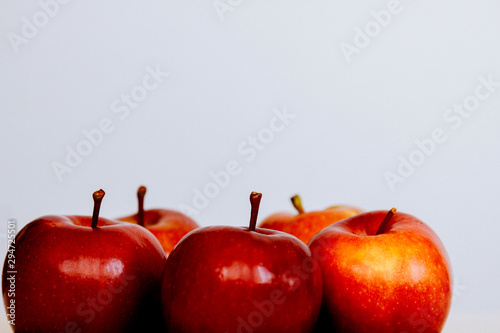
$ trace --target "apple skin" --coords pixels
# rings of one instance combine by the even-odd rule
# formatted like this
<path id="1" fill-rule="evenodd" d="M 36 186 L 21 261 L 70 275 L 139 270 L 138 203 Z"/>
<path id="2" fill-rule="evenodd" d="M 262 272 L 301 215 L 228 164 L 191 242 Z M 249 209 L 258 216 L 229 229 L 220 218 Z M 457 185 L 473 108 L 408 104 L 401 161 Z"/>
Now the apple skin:
<path id="1" fill-rule="evenodd" d="M 375 211 L 361 214 L 344 220 L 327 227 L 313 238 L 309 245 L 313 254 L 320 264 L 324 282 L 323 305 L 321 322 L 332 327 L 328 332 L 385 333 L 441 332 L 451 305 L 452 293 L 452 275 L 450 262 L 444 246 L 432 229 L 418 219 L 410 215 L 397 212 L 378 236 L 376 233 L 388 211 Z"/>
<path id="2" fill-rule="evenodd" d="M 146 329 L 152 333 L 163 327 L 160 305 L 159 291 L 161 278 L 166 258 L 158 241 L 145 229 L 136 225 L 99 218 L 97 228 L 91 228 L 91 217 L 79 216 L 44 216 L 26 225 L 17 235 L 15 239 L 16 288 L 15 293 L 16 315 L 15 332 L 138 332 Z M 7 259 L 3 268 L 2 290 L 5 307 L 10 303 Z"/>
<path id="3" fill-rule="evenodd" d="M 224 226 L 211 226 L 197 229 L 182 239 L 168 258 L 162 284 L 162 307 L 168 331 L 177 333 L 192 332 L 212 332 L 216 333 L 231 332 L 307 333 L 313 330 L 321 305 L 322 293 L 322 279 L 319 267 L 307 246 L 294 237 L 281 232 L 258 228 L 254 231 L 244 228 Z M 267 310 L 261 311 L 256 304 L 261 304 Z"/>
<path id="4" fill-rule="evenodd" d="M 351 206 L 340 205 L 338 206 L 334 206 L 321 211 L 299 212 L 298 214 L 294 214 L 285 212 L 276 213 L 271 215 L 262 221 L 259 225 L 259 227 L 281 231 L 288 233 L 298 238 L 306 244 L 320 231 L 331 224 L 360 213 L 363 211 Z"/>
<path id="5" fill-rule="evenodd" d="M 166 209 L 151 209 L 144 211 L 144 227 L 150 231 L 159 241 L 167 257 L 168 257 L 179 240 L 191 231 L 200 227 L 196 222 L 186 215 L 177 211 Z M 118 218 L 117 220 L 131 223 L 138 224 L 138 214 Z"/>

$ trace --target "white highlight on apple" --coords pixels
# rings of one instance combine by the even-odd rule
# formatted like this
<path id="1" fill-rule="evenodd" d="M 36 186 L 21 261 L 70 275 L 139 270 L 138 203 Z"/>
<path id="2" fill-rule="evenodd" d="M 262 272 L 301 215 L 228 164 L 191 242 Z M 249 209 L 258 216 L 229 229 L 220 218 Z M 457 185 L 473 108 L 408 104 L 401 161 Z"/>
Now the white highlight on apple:
<path id="1" fill-rule="evenodd" d="M 74 146 L 66 145 L 66 154 L 63 161 L 52 161 L 51 166 L 56 177 L 58 178 L 59 182 L 63 182 L 63 176 L 70 173 L 83 162 L 84 158 L 90 155 L 94 149 L 102 144 L 106 135 L 115 131 L 117 122 L 110 118 L 106 117 L 100 120 L 95 128 L 88 129 L 84 129 L 80 132 L 84 138 L 79 141 Z M 156 65 L 155 70 L 148 65 L 145 69 L 147 73 L 141 80 L 141 84 L 137 85 L 130 89 L 130 93 L 123 93 L 111 103 L 110 107 L 111 111 L 117 115 L 120 121 L 127 119 L 130 115 L 131 111 L 137 109 L 142 102 L 147 98 L 150 92 L 156 90 L 159 86 L 170 74 L 161 70 L 160 66 Z"/>
<path id="2" fill-rule="evenodd" d="M 280 288 L 272 290 L 267 299 L 260 301 L 255 300 L 251 303 L 255 306 L 255 310 L 249 313 L 245 318 L 241 317 L 237 318 L 238 325 L 237 332 L 254 332 L 254 330 L 262 326 L 267 319 L 272 316 L 276 308 L 277 308 L 286 301 L 285 291 Z M 288 290 L 295 291 L 299 289 L 302 283 L 308 280 L 311 275 L 319 269 L 318 258 L 324 258 L 324 255 L 319 255 L 319 251 L 325 251 L 325 240 L 320 240 L 319 245 L 315 250 L 313 257 L 307 257 L 302 261 L 300 266 L 293 265 L 291 271 L 288 271 L 284 274 L 290 277 L 289 282 Z"/>
<path id="3" fill-rule="evenodd" d="M 107 262 L 96 261 L 92 259 L 84 258 L 78 258 L 65 260 L 59 265 L 59 270 L 69 276 L 77 277 L 85 275 L 85 274 L 90 277 L 98 277 L 104 279 L 110 279 L 121 276 L 123 272 L 124 264 L 118 259 L 112 259 Z"/>
<path id="4" fill-rule="evenodd" d="M 407 156 L 399 155 L 398 159 L 399 163 L 394 172 L 388 171 L 383 175 L 391 191 L 394 192 L 397 184 L 405 182 L 410 176 L 414 174 L 417 168 L 423 165 L 427 158 L 434 154 L 438 145 L 443 143 L 449 138 L 445 130 L 441 127 L 436 127 L 431 133 L 430 137 L 414 141 L 416 148 L 411 151 Z M 486 78 L 482 76 L 478 77 L 479 84 L 474 88 L 474 93 L 466 97 L 461 103 L 457 103 L 443 113 L 443 119 L 453 130 L 457 130 L 462 126 L 464 119 L 470 118 L 472 114 L 478 110 L 481 104 L 492 96 L 500 86 L 500 82 L 493 79 L 493 74 L 489 74 Z"/>
<path id="5" fill-rule="evenodd" d="M 30 20 L 25 16 L 21 17 L 22 25 L 20 33 L 8 32 L 7 37 L 12 47 L 17 54 L 20 50 L 20 46 L 28 44 L 30 41 L 38 35 L 39 31 L 48 25 L 51 19 L 55 18 L 59 13 L 62 5 L 68 4 L 72 0 L 39 0 L 38 3 L 41 9 L 33 14 Z"/>
<path id="6" fill-rule="evenodd" d="M 215 198 L 220 194 L 221 190 L 227 188 L 233 177 L 239 175 L 243 170 L 242 162 L 236 159 L 232 159 L 225 163 L 225 169 L 214 171 L 210 171 L 208 174 L 211 180 L 204 184 L 201 189 L 197 187 L 193 189 L 194 195 L 191 200 L 191 204 L 181 203 L 178 208 L 186 214 L 191 216 L 200 214 L 200 211 L 208 207 L 211 199 Z M 286 106 L 282 110 L 274 109 L 273 114 L 269 121 L 268 126 L 263 128 L 255 135 L 250 135 L 242 142 L 237 147 L 238 154 L 243 157 L 245 163 L 250 163 L 255 160 L 259 152 L 263 151 L 275 139 L 276 135 L 284 130 L 296 116 L 288 112 Z"/>
<path id="7" fill-rule="evenodd" d="M 381 31 L 389 26 L 393 19 L 393 17 L 402 13 L 404 8 L 401 4 L 399 0 L 391 0 L 387 5 L 387 9 L 382 9 L 378 11 L 371 11 L 371 15 L 373 19 L 367 22 L 362 29 L 357 26 L 354 28 L 355 34 L 353 38 L 352 44 L 345 42 L 341 42 L 339 46 L 348 64 L 352 62 L 352 57 L 356 54 L 360 54 L 362 50 L 369 46 L 374 38 L 380 35 Z"/>

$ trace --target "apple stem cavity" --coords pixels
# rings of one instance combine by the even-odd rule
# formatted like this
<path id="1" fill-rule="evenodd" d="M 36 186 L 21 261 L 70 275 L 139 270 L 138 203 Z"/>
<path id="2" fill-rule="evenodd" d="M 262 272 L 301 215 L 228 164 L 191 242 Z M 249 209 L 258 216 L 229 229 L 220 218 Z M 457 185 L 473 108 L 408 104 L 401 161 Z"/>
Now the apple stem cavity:
<path id="1" fill-rule="evenodd" d="M 140 186 L 137 191 L 138 205 L 138 211 L 137 215 L 138 225 L 145 227 L 144 226 L 144 199 L 147 189 L 145 186 Z"/>
<path id="2" fill-rule="evenodd" d="M 397 210 L 396 208 L 391 208 L 393 209 L 389 210 L 381 224 L 378 229 L 376 233 L 376 235 L 380 235 L 380 234 L 384 233 L 385 230 L 388 224 L 392 218 L 395 214 Z"/>
<path id="3" fill-rule="evenodd" d="M 251 211 L 251 216 L 250 220 L 249 229 L 251 231 L 255 231 L 257 222 L 257 218 L 259 210 L 260 203 L 261 201 L 262 195 L 263 194 L 255 192 L 250 193 Z"/>
<path id="4" fill-rule="evenodd" d="M 93 193 L 94 207 L 93 211 L 91 227 L 93 228 L 97 228 L 99 215 L 100 207 L 102 202 L 103 196 L 104 198 L 105 192 L 101 189 Z"/>
<path id="5" fill-rule="evenodd" d="M 291 199 L 291 201 L 293 205 L 298 212 L 299 214 L 303 214 L 305 212 L 303 208 L 301 199 L 299 195 L 294 195 Z"/>

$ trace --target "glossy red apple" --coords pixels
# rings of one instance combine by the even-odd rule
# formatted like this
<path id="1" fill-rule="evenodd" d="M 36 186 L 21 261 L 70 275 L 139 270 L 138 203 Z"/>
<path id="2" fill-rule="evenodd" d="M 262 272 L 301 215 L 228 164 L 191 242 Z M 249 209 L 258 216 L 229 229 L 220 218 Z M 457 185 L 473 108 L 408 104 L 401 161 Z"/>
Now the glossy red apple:
<path id="1" fill-rule="evenodd" d="M 140 186 L 137 192 L 138 202 L 138 211 L 136 214 L 119 218 L 116 220 L 128 222 L 140 225 L 149 230 L 159 241 L 167 257 L 181 238 L 191 231 L 199 227 L 199 226 L 196 222 L 186 215 L 177 211 L 166 209 L 156 209 L 144 210 L 144 199 L 146 191 L 146 187 Z"/>
<path id="2" fill-rule="evenodd" d="M 161 278 L 166 259 L 159 243 L 150 232 L 139 226 L 127 223 L 113 221 L 98 217 L 100 204 L 105 192 L 101 190 L 94 193 L 94 216 L 44 216 L 27 224 L 15 237 L 15 262 L 9 261 L 7 256 L 3 269 L 2 289 L 5 307 L 15 304 L 15 332 L 137 332 L 161 330 L 163 323 L 161 317 L 159 291 Z"/>
<path id="3" fill-rule="evenodd" d="M 343 205 L 333 206 L 321 211 L 315 211 L 305 212 L 302 206 L 301 198 L 296 195 L 291 198 L 292 203 L 299 214 L 294 214 L 285 212 L 272 214 L 261 222 L 259 227 L 281 231 L 288 233 L 295 236 L 307 244 L 313 236 L 323 229 L 331 224 L 362 212 L 362 210 L 354 207 Z"/>
<path id="4" fill-rule="evenodd" d="M 216 226 L 200 228 L 192 232 L 182 239 L 168 258 L 162 284 L 162 307 L 168 331 L 178 333 L 207 332 L 220 333 L 229 332 L 308 333 L 313 329 L 320 309 L 322 293 L 322 280 L 319 267 L 306 245 L 293 236 L 278 231 L 256 228 L 257 215 L 261 194 L 253 192 L 251 196 L 252 210 L 249 228 L 225 226 Z"/>
<path id="5" fill-rule="evenodd" d="M 309 245 L 314 256 L 318 259 L 323 276 L 324 286 L 322 320 L 328 321 L 333 328 L 327 332 L 386 333 L 440 332 L 443 327 L 450 308 L 452 295 L 452 275 L 450 261 L 443 245 L 431 228 L 418 219 L 408 214 L 400 213 L 393 209 L 388 213 L 384 211 L 369 212 L 354 216 L 327 227 L 313 238 Z"/>

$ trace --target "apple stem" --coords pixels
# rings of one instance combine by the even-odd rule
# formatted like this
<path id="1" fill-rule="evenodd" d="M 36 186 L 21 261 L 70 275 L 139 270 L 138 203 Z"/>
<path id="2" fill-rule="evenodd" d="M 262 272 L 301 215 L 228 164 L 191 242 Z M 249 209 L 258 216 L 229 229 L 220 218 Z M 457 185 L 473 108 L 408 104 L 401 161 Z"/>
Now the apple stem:
<path id="1" fill-rule="evenodd" d="M 145 227 L 144 226 L 144 198 L 147 190 L 145 186 L 140 186 L 137 191 L 138 205 L 138 211 L 137 215 L 138 225 Z"/>
<path id="2" fill-rule="evenodd" d="M 294 195 L 291 199 L 291 201 L 293 205 L 298 212 L 299 214 L 303 214 L 305 212 L 302 205 L 301 199 L 299 195 Z"/>
<path id="3" fill-rule="evenodd" d="M 383 233 L 384 232 L 387 225 L 390 221 L 396 212 L 398 210 L 395 207 L 388 211 L 388 212 L 378 229 L 376 233 L 376 235 L 379 235 Z"/>
<path id="4" fill-rule="evenodd" d="M 104 198 L 105 192 L 101 189 L 93 193 L 94 207 L 93 211 L 91 227 L 93 228 L 97 228 L 99 215 L 100 207 L 102 202 L 103 196 Z"/>
<path id="5" fill-rule="evenodd" d="M 255 192 L 250 193 L 251 211 L 251 215 L 249 229 L 251 231 L 255 231 L 257 222 L 257 218 L 261 199 L 263 194 Z"/>

